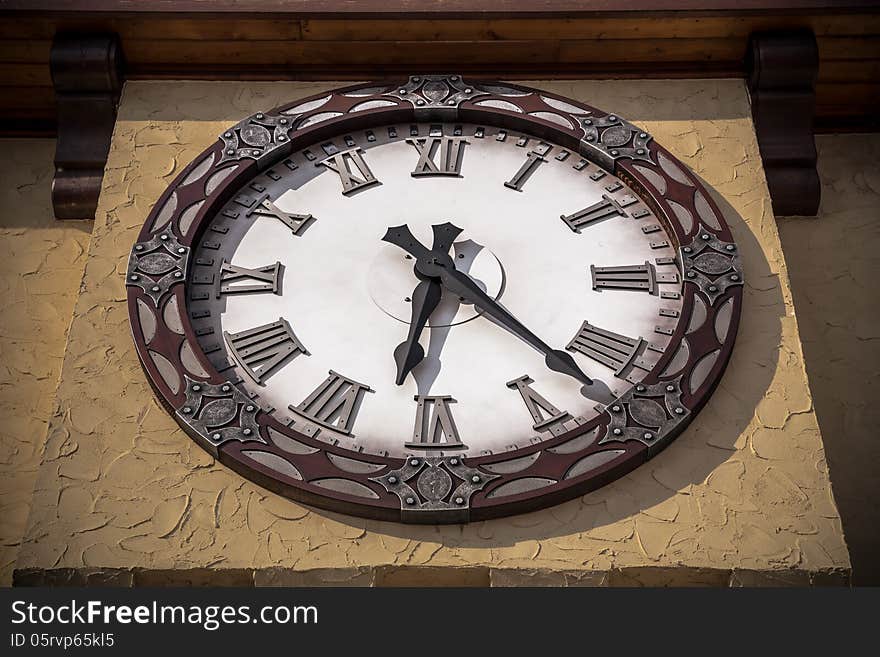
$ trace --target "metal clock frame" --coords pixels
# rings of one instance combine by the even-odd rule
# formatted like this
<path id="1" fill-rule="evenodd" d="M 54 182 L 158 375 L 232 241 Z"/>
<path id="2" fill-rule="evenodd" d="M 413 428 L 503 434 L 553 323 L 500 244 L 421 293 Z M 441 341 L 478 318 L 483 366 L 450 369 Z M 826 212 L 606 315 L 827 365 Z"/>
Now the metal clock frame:
<path id="1" fill-rule="evenodd" d="M 617 116 L 557 95 L 516 85 L 463 79 L 459 76 L 420 75 L 400 81 L 377 82 L 338 89 L 252 115 L 231 128 L 181 172 L 155 204 L 131 252 L 126 277 L 130 323 L 140 362 L 158 397 L 183 429 L 223 464 L 268 489 L 313 506 L 380 520 L 420 523 L 460 523 L 524 512 L 560 503 L 600 487 L 634 469 L 669 444 L 687 426 L 717 386 L 732 352 L 741 312 L 743 275 L 737 247 L 720 211 L 698 178 L 644 131 Z M 396 123 L 428 120 L 493 125 L 550 140 L 616 174 L 636 191 L 678 243 L 677 265 L 684 282 L 682 312 L 668 348 L 648 375 L 588 422 L 554 437 L 503 454 L 389 457 L 363 454 L 324 442 L 280 422 L 254 397 L 216 370 L 202 350 L 186 311 L 187 271 L 193 248 L 216 213 L 252 176 L 283 160 L 290 153 L 344 132 Z"/>

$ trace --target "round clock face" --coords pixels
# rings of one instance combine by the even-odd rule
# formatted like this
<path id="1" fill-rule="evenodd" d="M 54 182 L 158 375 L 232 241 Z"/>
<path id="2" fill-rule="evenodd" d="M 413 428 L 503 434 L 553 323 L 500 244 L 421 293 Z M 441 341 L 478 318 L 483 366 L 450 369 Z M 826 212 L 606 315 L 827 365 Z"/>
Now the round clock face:
<path id="1" fill-rule="evenodd" d="M 159 201 L 132 252 L 127 279 L 135 338 L 150 381 L 190 434 L 225 463 L 275 490 L 311 503 L 378 517 L 423 522 L 463 521 L 551 503 L 597 486 L 635 466 L 681 431 L 720 377 L 735 333 L 741 283 L 738 255 L 721 216 L 697 180 L 643 132 L 613 115 L 520 87 L 467 83 L 457 77 L 414 77 L 401 85 L 347 89 L 249 118 L 222 134 L 220 143 L 194 162 Z"/>

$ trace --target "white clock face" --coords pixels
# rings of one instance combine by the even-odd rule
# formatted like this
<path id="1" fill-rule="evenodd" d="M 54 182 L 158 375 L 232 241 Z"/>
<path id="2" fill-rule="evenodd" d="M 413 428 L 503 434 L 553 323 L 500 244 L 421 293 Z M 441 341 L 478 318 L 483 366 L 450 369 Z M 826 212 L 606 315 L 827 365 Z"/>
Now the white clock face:
<path id="1" fill-rule="evenodd" d="M 647 205 L 621 180 L 555 143 L 493 127 L 462 124 L 400 124 L 340 136 L 296 153 L 255 177 L 216 217 L 197 244 L 188 287 L 188 309 L 202 347 L 219 371 L 241 378 L 242 386 L 287 424 L 327 442 L 367 453 L 393 456 L 503 453 L 557 435 L 596 415 L 597 409 L 641 380 L 664 352 L 682 309 L 674 240 Z M 446 263 L 435 251 L 433 269 L 391 237 L 405 225 L 427 252 L 435 246 L 432 226 L 448 222 L 460 229 L 447 253 L 456 270 L 443 277 L 425 275 Z M 421 285 L 442 295 L 422 331 L 410 331 Z M 552 348 L 573 358 L 551 370 L 545 353 Z"/>

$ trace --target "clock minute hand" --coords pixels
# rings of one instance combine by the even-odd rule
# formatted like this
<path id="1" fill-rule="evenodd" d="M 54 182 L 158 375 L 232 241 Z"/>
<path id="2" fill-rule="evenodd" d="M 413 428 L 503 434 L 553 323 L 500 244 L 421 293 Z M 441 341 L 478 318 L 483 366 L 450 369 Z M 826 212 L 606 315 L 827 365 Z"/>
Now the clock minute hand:
<path id="1" fill-rule="evenodd" d="M 442 288 L 437 279 L 425 279 L 418 284 L 412 293 L 412 316 L 407 339 L 395 348 L 394 356 L 397 367 L 396 385 L 402 385 L 408 373 L 424 359 L 425 353 L 419 342 L 419 337 L 429 318 L 439 304 L 442 297 Z"/>
<path id="2" fill-rule="evenodd" d="M 507 310 L 484 292 L 468 275 L 453 268 L 443 267 L 440 272 L 440 277 L 443 284 L 450 292 L 459 296 L 474 304 L 512 333 L 537 350 L 545 355 L 545 363 L 549 369 L 568 375 L 586 385 L 592 385 L 594 381 L 581 371 L 571 355 L 561 350 L 553 349 L 532 332 Z"/>

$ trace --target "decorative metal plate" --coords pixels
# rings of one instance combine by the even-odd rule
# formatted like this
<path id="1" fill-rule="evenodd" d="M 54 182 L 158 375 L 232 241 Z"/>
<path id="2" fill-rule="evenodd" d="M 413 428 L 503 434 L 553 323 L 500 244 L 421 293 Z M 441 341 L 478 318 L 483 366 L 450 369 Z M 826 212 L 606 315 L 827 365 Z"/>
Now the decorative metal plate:
<path id="1" fill-rule="evenodd" d="M 738 252 L 727 223 L 699 179 L 641 129 L 612 114 L 554 94 L 505 83 L 470 82 L 459 76 L 421 75 L 391 83 L 359 85 L 322 94 L 249 117 L 229 129 L 181 173 L 158 200 L 133 246 L 126 276 L 130 320 L 139 358 L 156 394 L 190 436 L 228 467 L 278 493 L 323 508 L 391 521 L 441 523 L 480 520 L 551 505 L 595 489 L 637 467 L 682 432 L 710 396 L 730 357 L 740 317 L 743 277 Z M 359 453 L 315 438 L 315 426 L 285 423 L 209 360 L 188 316 L 184 291 L 193 248 L 223 205 L 254 175 L 283 161 L 292 151 L 318 144 L 329 136 L 401 122 L 428 120 L 461 121 L 515 130 L 556 143 L 610 171 L 633 189 L 663 224 L 679 250 L 678 275 L 683 282 L 681 312 L 669 346 L 644 379 L 588 421 L 569 417 L 539 442 L 499 454 L 401 458 Z M 286 217 L 296 236 L 309 217 Z"/>

